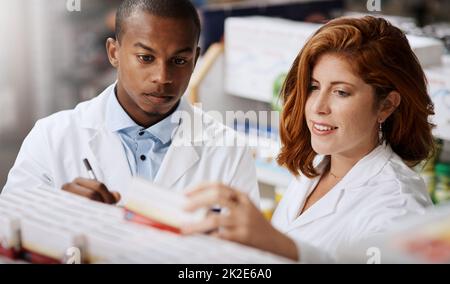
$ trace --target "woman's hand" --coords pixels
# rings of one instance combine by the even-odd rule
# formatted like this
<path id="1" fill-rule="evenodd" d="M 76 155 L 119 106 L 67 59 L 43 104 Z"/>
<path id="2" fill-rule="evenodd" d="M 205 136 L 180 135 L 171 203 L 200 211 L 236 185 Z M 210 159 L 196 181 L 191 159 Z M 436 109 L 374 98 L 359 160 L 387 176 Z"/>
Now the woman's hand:
<path id="1" fill-rule="evenodd" d="M 297 249 L 295 243 L 289 238 L 274 228 L 265 218 L 248 197 L 243 193 L 221 184 L 205 184 L 195 189 L 187 194 L 189 201 L 185 209 L 188 211 L 194 211 L 200 208 L 211 208 L 219 206 L 222 210 L 222 213 L 210 214 L 201 222 L 192 224 L 185 224 L 182 228 L 182 233 L 187 234 L 214 232 L 210 234 L 223 239 L 236 242 L 271 252 L 296 260 L 298 259 Z"/>

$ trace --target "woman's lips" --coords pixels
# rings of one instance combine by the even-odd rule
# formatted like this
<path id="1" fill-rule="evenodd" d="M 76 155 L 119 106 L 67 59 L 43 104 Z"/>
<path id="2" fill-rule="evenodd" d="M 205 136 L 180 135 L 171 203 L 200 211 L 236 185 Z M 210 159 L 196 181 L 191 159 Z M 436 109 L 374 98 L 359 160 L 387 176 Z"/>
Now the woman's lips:
<path id="1" fill-rule="evenodd" d="M 312 125 L 312 132 L 316 135 L 320 136 L 324 136 L 332 134 L 339 128 L 325 123 L 314 122 L 313 120 Z"/>

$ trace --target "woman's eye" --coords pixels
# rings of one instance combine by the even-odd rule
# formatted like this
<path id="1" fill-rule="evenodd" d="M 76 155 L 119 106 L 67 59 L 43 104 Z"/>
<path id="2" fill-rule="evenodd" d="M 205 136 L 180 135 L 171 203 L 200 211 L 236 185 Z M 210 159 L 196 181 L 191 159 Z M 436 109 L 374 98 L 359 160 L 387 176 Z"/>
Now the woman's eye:
<path id="1" fill-rule="evenodd" d="M 337 96 L 346 97 L 350 96 L 351 95 L 347 92 L 340 90 L 336 90 L 335 92 L 339 95 Z"/>
<path id="2" fill-rule="evenodd" d="M 315 91 L 319 89 L 319 87 L 315 85 L 310 85 L 308 89 L 309 91 L 310 92 Z"/>
<path id="3" fill-rule="evenodd" d="M 138 58 L 142 61 L 146 63 L 151 62 L 153 61 L 154 57 L 150 55 L 138 55 Z"/>
<path id="4" fill-rule="evenodd" d="M 183 58 L 176 58 L 173 60 L 176 65 L 185 65 L 187 62 L 188 61 Z"/>

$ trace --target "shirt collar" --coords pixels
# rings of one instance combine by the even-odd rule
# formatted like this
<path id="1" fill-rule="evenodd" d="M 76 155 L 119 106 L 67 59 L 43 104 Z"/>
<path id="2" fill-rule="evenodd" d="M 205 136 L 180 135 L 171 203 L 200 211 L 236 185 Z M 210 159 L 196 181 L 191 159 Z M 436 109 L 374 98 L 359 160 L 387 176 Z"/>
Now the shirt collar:
<path id="1" fill-rule="evenodd" d="M 155 137 L 159 139 L 163 144 L 170 142 L 175 131 L 178 127 L 180 123 L 180 121 L 172 121 L 173 112 L 172 114 L 156 124 L 146 129 L 146 131 L 147 131 Z M 175 111 L 174 112 L 178 111 L 180 108 L 180 103 L 178 103 L 178 105 Z"/>
<path id="2" fill-rule="evenodd" d="M 108 99 L 106 111 L 106 126 L 109 131 L 116 132 L 123 131 L 128 134 L 134 133 L 137 135 L 138 132 L 144 130 L 148 132 L 153 136 L 160 140 L 164 144 L 165 144 L 171 141 L 174 132 L 178 127 L 181 121 L 172 121 L 173 114 L 170 115 L 156 124 L 146 129 L 140 126 L 135 122 L 133 121 L 120 104 L 116 96 L 115 87 L 112 88 Z M 174 112 L 179 111 L 181 107 L 181 102 L 179 102 L 177 107 Z"/>

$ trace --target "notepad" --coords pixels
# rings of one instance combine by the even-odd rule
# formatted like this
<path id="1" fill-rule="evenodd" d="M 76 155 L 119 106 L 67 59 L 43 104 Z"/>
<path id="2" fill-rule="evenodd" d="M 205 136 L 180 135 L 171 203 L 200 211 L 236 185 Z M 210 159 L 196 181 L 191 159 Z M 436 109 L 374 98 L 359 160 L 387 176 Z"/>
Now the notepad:
<path id="1" fill-rule="evenodd" d="M 206 216 L 206 209 L 200 209 L 194 212 L 188 212 L 183 209 L 188 199 L 183 194 L 162 188 L 140 178 L 135 178 L 131 181 L 129 192 L 127 192 L 127 198 L 125 202 L 126 216 L 127 220 L 142 224 L 178 233 L 182 223 L 188 223 L 199 222 Z"/>

